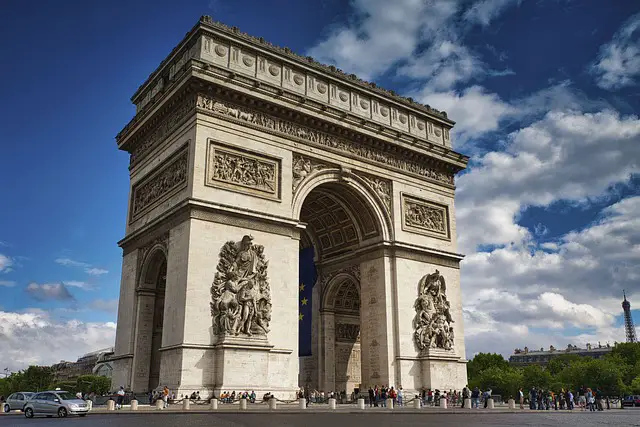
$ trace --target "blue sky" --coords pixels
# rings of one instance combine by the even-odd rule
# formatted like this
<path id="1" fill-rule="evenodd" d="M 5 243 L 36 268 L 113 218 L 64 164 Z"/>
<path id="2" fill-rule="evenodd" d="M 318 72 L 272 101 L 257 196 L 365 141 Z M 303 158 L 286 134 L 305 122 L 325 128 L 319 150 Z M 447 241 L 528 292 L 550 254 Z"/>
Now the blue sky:
<path id="1" fill-rule="evenodd" d="M 159 1 L 65 2 L 8 0 L 0 3 L 0 44 L 5 60 L 0 69 L 0 175 L 3 190 L 0 214 L 0 318 L 0 358 L 13 360 L 13 370 L 30 363 L 50 363 L 112 344 L 120 275 L 121 252 L 116 243 L 124 234 L 128 192 L 128 154 L 117 150 L 114 137 L 136 112 L 128 98 L 203 14 L 280 45 L 331 64 L 447 112 L 457 123 L 453 133 L 455 149 L 471 156 L 470 168 L 457 180 L 459 250 L 467 254 L 462 273 L 468 355 L 493 348 L 506 354 L 515 346 L 530 348 L 622 340 L 620 298 L 623 287 L 635 306 L 640 307 L 640 186 L 640 86 L 640 3 L 629 1 L 590 2 L 563 0 L 462 0 L 440 1 L 325 0 L 316 2 L 195 0 L 184 2 Z M 57 344 L 26 343 L 30 339 L 74 329 L 76 337 Z M 497 338 L 495 327 L 505 328 Z"/>

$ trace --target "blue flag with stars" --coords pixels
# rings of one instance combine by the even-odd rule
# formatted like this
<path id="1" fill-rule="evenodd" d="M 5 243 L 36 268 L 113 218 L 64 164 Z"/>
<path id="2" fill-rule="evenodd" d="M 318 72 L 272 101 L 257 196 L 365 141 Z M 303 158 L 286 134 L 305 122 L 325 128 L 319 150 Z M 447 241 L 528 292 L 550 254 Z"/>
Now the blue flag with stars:
<path id="1" fill-rule="evenodd" d="M 300 250 L 299 255 L 299 317 L 299 356 L 310 356 L 312 353 L 311 347 L 312 339 L 312 290 L 316 280 L 316 269 L 314 261 L 314 248 L 310 247 Z"/>

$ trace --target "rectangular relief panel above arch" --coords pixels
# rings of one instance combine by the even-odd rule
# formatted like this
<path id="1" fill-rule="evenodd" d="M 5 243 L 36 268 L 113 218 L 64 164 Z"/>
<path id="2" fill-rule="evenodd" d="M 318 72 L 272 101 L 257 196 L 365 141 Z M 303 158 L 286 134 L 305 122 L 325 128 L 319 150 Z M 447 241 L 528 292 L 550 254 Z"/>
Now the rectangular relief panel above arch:
<path id="1" fill-rule="evenodd" d="M 401 193 L 402 223 L 402 227 L 403 231 L 427 235 L 433 237 L 449 241 L 451 240 L 450 217 L 448 206 L 431 201 Z"/>
<path id="2" fill-rule="evenodd" d="M 207 148 L 207 161 L 205 185 L 281 202 L 281 178 L 282 160 L 273 156 L 222 143 L 209 138 Z"/>
<path id="3" fill-rule="evenodd" d="M 163 202 L 180 191 L 187 187 L 188 181 L 189 159 L 189 150 L 190 140 L 185 145 L 179 149 L 172 155 L 138 182 L 133 185 L 131 192 L 131 202 L 130 223 L 134 222 L 142 216 L 158 206 Z"/>

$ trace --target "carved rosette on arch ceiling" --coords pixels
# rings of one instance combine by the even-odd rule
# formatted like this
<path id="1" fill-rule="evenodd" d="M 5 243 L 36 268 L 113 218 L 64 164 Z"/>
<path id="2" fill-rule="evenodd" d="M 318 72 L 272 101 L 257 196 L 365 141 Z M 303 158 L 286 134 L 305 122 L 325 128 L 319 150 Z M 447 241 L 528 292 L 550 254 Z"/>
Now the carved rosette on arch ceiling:
<path id="1" fill-rule="evenodd" d="M 450 311 L 450 304 L 446 296 L 446 286 L 444 278 L 437 269 L 434 273 L 425 275 L 419 282 L 418 289 L 419 295 L 415 302 L 414 307 L 416 311 L 416 315 L 414 319 L 414 340 L 419 350 L 423 350 L 431 348 L 439 348 L 447 350 L 452 350 L 454 339 L 453 320 Z"/>
<path id="2" fill-rule="evenodd" d="M 240 242 L 230 241 L 224 244 L 219 255 L 217 269 L 211 289 L 212 300 L 210 304 L 213 321 L 214 332 L 219 335 L 251 336 L 258 335 L 266 336 L 269 331 L 269 323 L 271 319 L 271 300 L 270 289 L 267 272 L 268 264 L 264 254 L 264 246 L 253 244 L 253 236 L 245 235 Z"/>

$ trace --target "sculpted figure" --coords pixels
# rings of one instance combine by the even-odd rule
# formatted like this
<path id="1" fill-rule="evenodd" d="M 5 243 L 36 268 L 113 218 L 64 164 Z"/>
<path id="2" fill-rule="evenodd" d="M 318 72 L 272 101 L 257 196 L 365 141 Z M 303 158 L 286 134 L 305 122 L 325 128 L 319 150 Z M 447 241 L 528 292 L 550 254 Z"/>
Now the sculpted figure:
<path id="1" fill-rule="evenodd" d="M 264 247 L 253 244 L 253 238 L 247 234 L 240 242 L 229 241 L 223 247 L 220 253 L 217 269 L 211 289 L 212 300 L 211 305 L 211 311 L 213 319 L 214 331 L 220 335 L 267 335 L 271 309 L 270 298 L 270 290 L 267 273 L 268 263 L 264 256 Z"/>
<path id="2" fill-rule="evenodd" d="M 450 324 L 454 323 L 450 310 L 450 303 L 446 297 L 446 285 L 443 277 L 437 269 L 433 274 L 426 275 L 419 281 L 418 288 L 418 297 L 415 302 L 414 307 L 416 314 L 414 318 L 414 340 L 417 347 L 421 350 L 428 348 L 441 348 L 449 350 L 453 347 L 453 328 Z"/>

